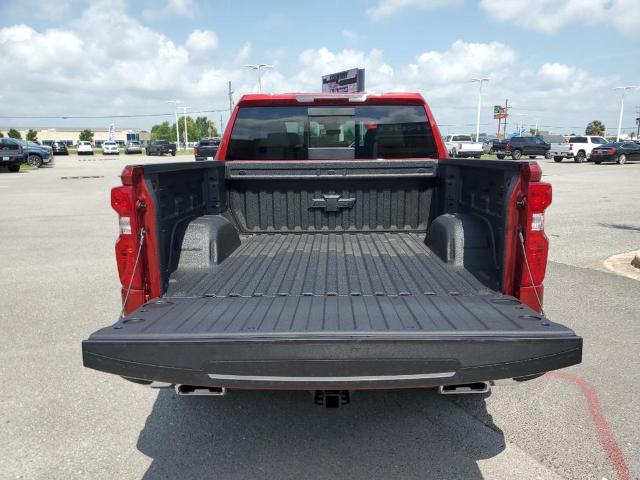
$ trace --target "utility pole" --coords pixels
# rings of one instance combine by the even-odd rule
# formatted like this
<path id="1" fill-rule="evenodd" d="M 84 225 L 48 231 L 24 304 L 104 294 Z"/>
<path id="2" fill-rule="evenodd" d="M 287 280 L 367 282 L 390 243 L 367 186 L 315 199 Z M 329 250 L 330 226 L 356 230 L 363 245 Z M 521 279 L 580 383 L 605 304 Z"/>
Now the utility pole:
<path id="1" fill-rule="evenodd" d="M 482 91 L 483 83 L 490 80 L 486 78 L 474 78 L 470 81 L 479 83 L 479 92 L 477 112 L 476 133 L 476 137 L 475 141 L 478 142 L 479 140 L 480 118 L 481 108 L 482 95 Z"/>
<path id="2" fill-rule="evenodd" d="M 508 99 L 506 99 L 505 102 L 505 113 L 504 126 L 503 139 L 506 140 L 507 118 L 508 120 Z"/>
<path id="3" fill-rule="evenodd" d="M 223 121 L 223 117 L 221 112 L 220 117 L 220 130 L 219 134 L 221 137 L 223 130 L 224 132 Z"/>
<path id="4" fill-rule="evenodd" d="M 640 106 L 636 106 L 637 110 L 636 112 L 637 114 L 636 121 L 637 127 L 636 140 L 640 140 Z"/>
<path id="5" fill-rule="evenodd" d="M 230 118 L 232 113 L 233 107 L 233 95 L 234 91 L 232 89 L 231 85 L 231 81 L 229 81 L 228 83 L 228 87 L 229 107 L 229 118 Z"/>
<path id="6" fill-rule="evenodd" d="M 179 133 L 178 122 L 178 118 L 177 105 L 185 103 L 183 101 L 175 100 L 170 100 L 166 102 L 174 105 L 174 110 L 176 129 L 176 136 L 177 148 L 179 148 L 180 142 Z"/>

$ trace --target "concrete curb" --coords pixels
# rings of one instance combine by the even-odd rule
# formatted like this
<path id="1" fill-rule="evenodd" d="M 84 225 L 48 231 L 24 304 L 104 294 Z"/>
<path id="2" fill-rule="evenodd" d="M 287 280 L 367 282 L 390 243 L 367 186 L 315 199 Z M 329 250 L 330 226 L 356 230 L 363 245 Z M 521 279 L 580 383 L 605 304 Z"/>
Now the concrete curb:
<path id="1" fill-rule="evenodd" d="M 640 281 L 640 251 L 634 251 L 626 253 L 620 254 L 610 257 L 603 262 L 605 267 L 609 270 L 619 275 L 634 279 Z"/>

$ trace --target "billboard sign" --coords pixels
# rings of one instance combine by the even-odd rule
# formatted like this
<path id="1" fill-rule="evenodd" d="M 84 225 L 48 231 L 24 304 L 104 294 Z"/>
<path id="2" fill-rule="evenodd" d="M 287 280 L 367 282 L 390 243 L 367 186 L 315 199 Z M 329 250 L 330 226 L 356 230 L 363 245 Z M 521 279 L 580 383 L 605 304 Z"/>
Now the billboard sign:
<path id="1" fill-rule="evenodd" d="M 362 69 L 356 68 L 322 76 L 322 93 L 356 93 L 364 91 L 365 71 Z"/>
<path id="2" fill-rule="evenodd" d="M 505 107 L 498 105 L 494 105 L 494 113 L 493 118 L 496 119 L 503 119 L 507 117 L 506 111 Z"/>

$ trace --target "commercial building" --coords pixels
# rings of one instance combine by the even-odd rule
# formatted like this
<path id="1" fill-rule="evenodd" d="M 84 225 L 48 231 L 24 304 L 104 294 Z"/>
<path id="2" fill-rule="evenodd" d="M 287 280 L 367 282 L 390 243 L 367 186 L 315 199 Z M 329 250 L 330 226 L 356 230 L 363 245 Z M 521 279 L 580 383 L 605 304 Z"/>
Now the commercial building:
<path id="1" fill-rule="evenodd" d="M 32 127 L 37 133 L 38 142 L 45 145 L 49 145 L 55 142 L 62 142 L 70 146 L 77 145 L 79 138 L 79 134 L 86 128 L 40 128 Z M 144 144 L 150 141 L 150 133 L 144 130 L 133 128 L 120 128 L 116 127 L 113 131 L 113 140 L 122 145 L 130 141 L 139 141 Z M 91 128 L 90 130 L 94 133 L 93 142 L 95 146 L 100 147 L 104 141 L 109 140 L 109 128 Z M 14 128 L 19 131 L 23 139 L 25 139 L 29 128 L 21 127 L 0 127 L 0 131 L 5 137 L 10 128 Z"/>

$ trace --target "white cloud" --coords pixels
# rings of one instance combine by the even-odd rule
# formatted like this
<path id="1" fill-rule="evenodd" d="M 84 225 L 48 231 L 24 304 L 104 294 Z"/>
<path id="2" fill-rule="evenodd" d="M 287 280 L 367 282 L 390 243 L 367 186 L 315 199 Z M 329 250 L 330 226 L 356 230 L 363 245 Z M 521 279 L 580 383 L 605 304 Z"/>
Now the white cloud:
<path id="1" fill-rule="evenodd" d="M 197 30 L 192 31 L 188 37 L 185 45 L 190 51 L 198 53 L 210 53 L 218 47 L 218 38 L 215 32 L 208 30 Z"/>
<path id="2" fill-rule="evenodd" d="M 252 44 L 246 41 L 226 62 L 223 55 L 204 55 L 218 47 L 218 37 L 213 30 L 194 30 L 182 44 L 126 15 L 125 5 L 117 0 L 107 0 L 107 3 L 94 3 L 71 20 L 66 28 L 36 30 L 30 26 L 22 24 L 0 28 L 0 71 L 4 72 L 0 90 L 4 111 L 24 115 L 64 114 L 73 115 L 129 114 L 172 110 L 165 104 L 168 98 L 180 98 L 196 110 L 227 106 L 227 82 L 231 81 L 236 101 L 242 94 L 256 90 L 256 74 L 242 66 L 252 58 Z M 599 76 L 574 65 L 552 62 L 537 64 L 519 60 L 515 48 L 499 42 L 473 43 L 459 40 L 440 50 L 415 51 L 414 60 L 408 63 L 392 63 L 381 49 L 362 50 L 355 48 L 332 50 L 325 47 L 296 50 L 294 45 L 270 49 L 264 59 L 275 66 L 263 74 L 263 90 L 269 92 L 302 91 L 320 91 L 322 75 L 354 67 L 365 68 L 367 89 L 371 91 L 418 91 L 425 95 L 440 123 L 462 125 L 474 121 L 478 87 L 470 83 L 470 78 L 480 76 L 491 78 L 485 87 L 485 106 L 501 102 L 507 97 L 520 108 L 545 109 L 551 121 L 564 121 L 573 111 L 581 123 L 584 111 L 601 112 L 604 105 L 616 108 L 617 101 L 612 89 L 619 79 Z M 126 119 L 127 125 L 149 127 L 160 119 Z M 486 121 L 491 122 L 489 108 Z"/>
<path id="3" fill-rule="evenodd" d="M 537 0 L 533 2 L 529 0 L 481 0 L 481 7 L 489 17 L 501 22 L 510 23 L 526 28 L 546 33 L 554 33 L 566 28 L 571 29 L 580 28 L 590 25 L 611 25 L 624 34 L 630 36 L 640 36 L 640 11 L 637 0 Z"/>
<path id="4" fill-rule="evenodd" d="M 192 17 L 196 8 L 193 0 L 167 0 L 165 5 L 162 7 L 147 9 L 143 11 L 143 17 L 148 20 L 165 19 L 169 19 L 176 16 L 187 17 Z"/>
<path id="5" fill-rule="evenodd" d="M 408 8 L 430 9 L 462 3 L 461 0 L 379 0 L 376 5 L 367 9 L 366 13 L 372 20 L 377 21 L 393 16 Z"/>
<path id="6" fill-rule="evenodd" d="M 235 57 L 235 61 L 238 65 L 239 64 L 246 62 L 250 55 L 252 51 L 252 46 L 251 42 L 245 42 L 242 46 L 238 51 Z"/>
<path id="7" fill-rule="evenodd" d="M 480 76 L 486 77 L 490 76 L 494 79 L 501 79 L 508 75 L 510 67 L 516 62 L 516 53 L 512 48 L 499 42 L 485 43 L 467 43 L 457 39 L 452 45 L 450 49 L 445 51 L 427 51 L 418 55 L 416 63 L 409 65 L 407 73 L 410 78 L 419 79 L 429 84 L 461 83 L 468 82 L 470 78 Z"/>

